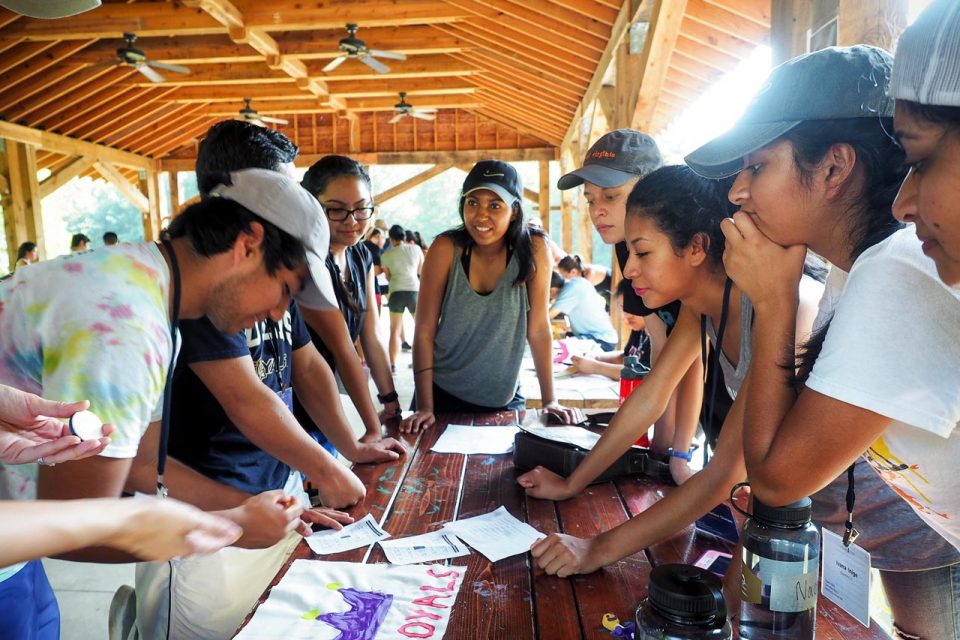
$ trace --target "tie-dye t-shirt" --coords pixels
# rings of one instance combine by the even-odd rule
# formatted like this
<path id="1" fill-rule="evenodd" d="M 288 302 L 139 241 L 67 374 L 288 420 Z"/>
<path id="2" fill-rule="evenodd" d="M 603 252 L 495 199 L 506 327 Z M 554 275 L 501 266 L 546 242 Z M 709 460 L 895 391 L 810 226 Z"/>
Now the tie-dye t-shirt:
<path id="1" fill-rule="evenodd" d="M 169 270 L 155 243 L 117 245 L 107 250 L 89 251 L 42 262 L 18 271 L 0 285 L 0 382 L 53 400 L 70 401 L 89 399 L 91 410 L 105 422 L 115 426 L 111 443 L 101 455 L 116 458 L 134 458 L 141 438 L 151 420 L 159 418 L 164 386 L 171 350 L 168 309 Z M 0 468 L 0 494 L 7 498 L 32 499 L 35 495 L 35 464 Z"/>
<path id="2" fill-rule="evenodd" d="M 892 489 L 906 500 L 920 517 L 949 542 L 960 550 L 960 425 L 960 288 L 946 286 L 938 277 L 934 263 L 923 254 L 913 225 L 865 251 L 854 263 L 838 300 L 823 347 L 806 384 L 810 389 L 855 406 L 861 407 L 894 420 L 864 455 Z"/>

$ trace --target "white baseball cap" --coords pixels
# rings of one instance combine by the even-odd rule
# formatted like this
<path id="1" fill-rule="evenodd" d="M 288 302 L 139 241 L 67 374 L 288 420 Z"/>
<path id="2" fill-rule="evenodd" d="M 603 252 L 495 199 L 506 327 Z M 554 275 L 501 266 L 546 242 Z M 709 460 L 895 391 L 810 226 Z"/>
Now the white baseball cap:
<path id="1" fill-rule="evenodd" d="M 302 242 L 305 248 L 310 279 L 295 297 L 300 304 L 306 307 L 318 309 L 336 309 L 338 306 L 330 276 L 325 264 L 329 249 L 330 234 L 327 219 L 319 202 L 295 180 L 279 172 L 265 169 L 252 168 L 229 173 L 231 185 L 219 185 L 210 191 L 211 197 L 223 197 L 237 202 L 255 214 Z"/>
<path id="2" fill-rule="evenodd" d="M 897 46 L 889 88 L 889 95 L 894 98 L 934 106 L 960 106 L 960 3 L 955 0 L 936 0 L 900 36 Z"/>

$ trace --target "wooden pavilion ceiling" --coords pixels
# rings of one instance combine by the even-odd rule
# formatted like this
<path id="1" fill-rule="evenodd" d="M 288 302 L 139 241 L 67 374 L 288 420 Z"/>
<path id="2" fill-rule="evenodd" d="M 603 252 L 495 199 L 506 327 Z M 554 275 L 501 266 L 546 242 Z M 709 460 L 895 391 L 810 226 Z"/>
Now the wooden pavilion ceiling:
<path id="1" fill-rule="evenodd" d="M 100 8 L 63 20 L 30 19 L 0 8 L 0 119 L 104 145 L 156 159 L 194 156 L 196 139 L 215 121 L 236 116 L 247 97 L 261 114 L 289 119 L 279 127 L 308 154 L 337 152 L 458 151 L 560 147 L 586 110 L 584 102 L 611 58 L 608 43 L 628 8 L 631 20 L 649 20 L 656 64 L 667 65 L 647 86 L 650 130 L 660 130 L 704 89 L 769 37 L 770 0 L 624 0 L 563 0 L 105 0 Z M 381 75 L 354 59 L 325 74 L 321 69 L 335 56 L 347 22 L 360 24 L 357 36 L 371 48 L 405 53 L 406 61 L 385 60 L 392 72 Z M 130 67 L 101 65 L 115 58 L 123 32 L 132 32 L 149 59 L 188 66 L 189 76 L 161 71 L 166 81 L 155 84 Z M 407 117 L 390 125 L 400 90 L 415 107 L 439 109 L 434 123 Z M 77 161 L 71 157 L 45 151 L 37 156 L 38 167 L 57 171 Z"/>

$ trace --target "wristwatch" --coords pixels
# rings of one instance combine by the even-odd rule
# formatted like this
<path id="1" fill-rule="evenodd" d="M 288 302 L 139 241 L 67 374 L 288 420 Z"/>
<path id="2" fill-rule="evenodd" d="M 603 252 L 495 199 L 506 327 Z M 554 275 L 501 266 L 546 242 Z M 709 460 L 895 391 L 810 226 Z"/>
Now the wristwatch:
<path id="1" fill-rule="evenodd" d="M 395 390 L 386 394 L 377 394 L 377 399 L 381 404 L 385 404 L 399 400 L 398 399 L 398 394 Z"/>

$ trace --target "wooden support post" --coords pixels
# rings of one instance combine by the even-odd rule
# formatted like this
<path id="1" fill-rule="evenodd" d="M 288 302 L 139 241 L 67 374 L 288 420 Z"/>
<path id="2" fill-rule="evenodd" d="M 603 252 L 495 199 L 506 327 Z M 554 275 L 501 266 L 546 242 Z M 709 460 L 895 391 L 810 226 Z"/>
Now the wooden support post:
<path id="1" fill-rule="evenodd" d="M 179 214 L 181 206 L 178 178 L 179 171 L 174 170 L 167 173 L 169 183 L 170 201 L 170 218 L 172 218 Z"/>
<path id="2" fill-rule="evenodd" d="M 143 211 L 144 241 L 158 240 L 160 232 L 160 221 L 161 217 L 160 204 L 159 172 L 152 170 L 140 171 L 140 190 L 146 197 L 148 205 L 147 210 Z"/>
<path id="3" fill-rule="evenodd" d="M 838 45 L 847 46 L 862 43 L 880 47 L 891 52 L 898 37 L 906 27 L 908 8 L 908 0 L 840 0 L 838 14 Z"/>
<path id="4" fill-rule="evenodd" d="M 539 197 L 538 208 L 544 231 L 549 235 L 550 231 L 550 191 L 549 168 L 549 162 L 542 159 L 539 163 Z"/>
<path id="5" fill-rule="evenodd" d="M 142 191 L 133 185 L 110 163 L 103 161 L 98 161 L 94 163 L 94 167 L 99 174 L 116 188 L 135 206 L 143 212 L 149 211 L 149 203 L 147 198 Z"/>
<path id="6" fill-rule="evenodd" d="M 645 131 L 651 128 L 657 104 L 679 33 L 686 8 L 687 0 L 660 0 L 653 12 L 641 60 L 637 62 L 637 68 L 642 70 L 638 83 L 638 94 L 632 120 L 634 128 Z"/>
<path id="7" fill-rule="evenodd" d="M 807 0 L 772 0 L 771 9 L 771 64 L 775 66 L 792 58 L 807 52 L 807 32 L 810 27 L 811 17 L 811 3 Z"/>
<path id="8" fill-rule="evenodd" d="M 94 160 L 86 157 L 79 157 L 39 184 L 41 198 L 46 197 L 54 192 L 69 182 L 74 178 L 79 176 L 88 170 L 93 164 Z"/>
<path id="9" fill-rule="evenodd" d="M 6 139 L 5 144 L 5 153 L 6 177 L 11 196 L 5 201 L 4 214 L 11 271 L 15 262 L 17 248 L 22 242 L 29 241 L 37 243 L 40 257 L 46 258 L 40 189 L 37 179 L 36 150 L 35 146 Z"/>
<path id="10" fill-rule="evenodd" d="M 563 250 L 569 253 L 574 253 L 573 241 L 574 213 L 574 198 L 578 196 L 576 190 L 568 189 L 560 192 L 561 196 L 561 236 L 560 245 Z M 561 175 L 568 173 L 576 168 L 576 161 L 569 144 L 561 150 Z"/>

